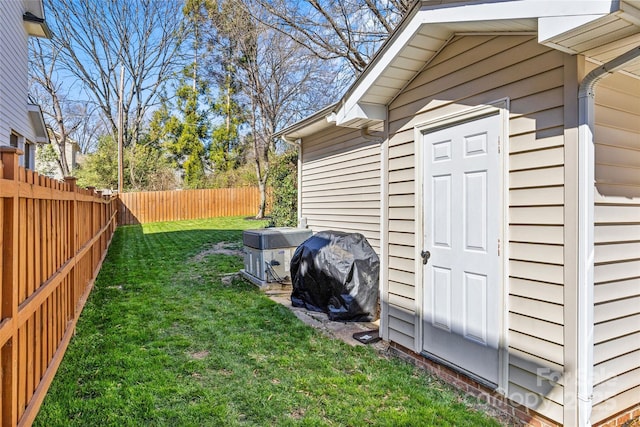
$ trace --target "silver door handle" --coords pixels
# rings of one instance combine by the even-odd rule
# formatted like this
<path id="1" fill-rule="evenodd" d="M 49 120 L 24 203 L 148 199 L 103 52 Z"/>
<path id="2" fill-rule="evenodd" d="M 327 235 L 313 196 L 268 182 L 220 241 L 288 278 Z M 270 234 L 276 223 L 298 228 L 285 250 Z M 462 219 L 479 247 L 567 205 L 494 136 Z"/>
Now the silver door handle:
<path id="1" fill-rule="evenodd" d="M 423 251 L 425 250 L 421 251 L 421 255 L 423 263 L 423 265 L 425 265 L 427 264 L 430 257 L 431 257 L 431 253 L 428 251 Z"/>

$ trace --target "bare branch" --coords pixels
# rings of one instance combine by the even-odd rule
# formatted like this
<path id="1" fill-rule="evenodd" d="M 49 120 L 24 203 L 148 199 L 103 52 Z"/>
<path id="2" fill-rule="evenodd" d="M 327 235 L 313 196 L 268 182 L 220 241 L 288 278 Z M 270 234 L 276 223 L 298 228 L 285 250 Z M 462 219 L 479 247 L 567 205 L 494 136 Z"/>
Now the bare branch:
<path id="1" fill-rule="evenodd" d="M 292 2 L 285 0 L 255 0 L 246 3 L 252 14 L 262 24 L 279 31 L 306 48 L 320 59 L 341 59 L 350 66 L 356 76 L 362 71 L 377 48 L 411 5 L 412 0 L 393 0 L 389 1 L 371 0 L 360 1 L 354 0 L 308 0 L 301 2 Z"/>
<path id="2" fill-rule="evenodd" d="M 380 24 L 384 27 L 389 34 L 393 29 L 393 27 L 382 14 L 379 8 L 375 4 L 373 0 L 364 0 L 366 4 L 369 9 L 378 20 Z"/>
<path id="3" fill-rule="evenodd" d="M 186 35 L 181 29 L 182 21 L 182 3 L 178 0 L 138 0 L 134 1 L 118 0 L 109 1 L 95 0 L 49 0 L 50 25 L 54 34 L 53 43 L 61 51 L 61 60 L 66 71 L 81 81 L 85 92 L 101 110 L 115 136 L 117 126 L 118 81 L 120 66 L 124 66 L 126 77 L 125 95 L 123 101 L 127 132 L 125 136 L 126 144 L 135 144 L 139 139 L 149 108 L 157 103 L 160 87 L 171 78 L 182 63 L 181 45 Z"/>

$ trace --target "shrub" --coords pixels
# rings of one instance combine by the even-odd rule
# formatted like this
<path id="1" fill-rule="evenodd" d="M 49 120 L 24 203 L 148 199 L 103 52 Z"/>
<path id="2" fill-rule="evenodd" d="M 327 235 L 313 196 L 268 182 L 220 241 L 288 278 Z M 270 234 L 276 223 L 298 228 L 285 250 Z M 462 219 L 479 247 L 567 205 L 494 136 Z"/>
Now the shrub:
<path id="1" fill-rule="evenodd" d="M 286 226 L 293 227 L 297 226 L 297 220 L 298 216 L 297 207 L 297 161 L 298 155 L 296 149 L 290 149 L 276 156 L 270 170 L 269 181 L 269 186 L 272 190 L 272 203 L 270 211 L 271 215 L 270 225 L 275 226 L 282 227 Z"/>

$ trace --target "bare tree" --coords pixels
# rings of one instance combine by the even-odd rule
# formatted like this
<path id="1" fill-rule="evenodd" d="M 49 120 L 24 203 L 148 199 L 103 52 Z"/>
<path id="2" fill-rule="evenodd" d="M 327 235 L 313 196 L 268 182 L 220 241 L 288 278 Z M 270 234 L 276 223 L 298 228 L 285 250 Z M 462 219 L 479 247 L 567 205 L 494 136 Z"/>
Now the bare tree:
<path id="1" fill-rule="evenodd" d="M 263 23 L 280 32 L 308 49 L 320 58 L 325 60 L 340 59 L 346 61 L 355 74 L 359 74 L 364 68 L 375 51 L 413 4 L 412 0 L 314 0 L 299 1 L 278 0 L 255 0 L 249 3 L 252 14 Z"/>
<path id="2" fill-rule="evenodd" d="M 226 55 L 213 57 L 224 78 L 231 71 L 237 88 L 239 102 L 245 107 L 250 131 L 248 137 L 252 149 L 258 181 L 262 196 L 257 217 L 264 218 L 266 201 L 266 185 L 269 172 L 271 155 L 277 150 L 277 142 L 273 137 L 276 130 L 304 116 L 329 102 L 336 94 L 333 90 L 334 70 L 288 36 L 265 25 L 248 11 L 247 3 L 240 0 L 228 0 L 207 3 L 207 14 L 212 25 L 210 39 L 214 43 L 212 51 L 219 53 L 224 47 Z"/>
<path id="3" fill-rule="evenodd" d="M 69 176 L 71 171 L 69 161 L 66 157 L 67 152 L 66 147 L 70 142 L 71 134 L 80 126 L 82 119 L 71 119 L 69 112 L 72 102 L 63 95 L 62 85 L 57 77 L 56 69 L 59 57 L 59 51 L 52 47 L 48 41 L 34 38 L 30 40 L 31 59 L 30 66 L 31 93 L 37 98 L 42 107 L 47 127 L 51 130 L 50 135 L 53 139 L 56 147 L 57 163 L 62 176 Z"/>
<path id="4" fill-rule="evenodd" d="M 109 0 L 49 0 L 48 7 L 50 26 L 54 35 L 52 41 L 61 63 L 67 72 L 82 82 L 82 89 L 100 110 L 113 135 L 117 135 L 117 107 L 119 99 L 119 76 L 121 65 L 125 70 L 126 82 L 122 102 L 124 114 L 124 145 L 135 145 L 140 139 L 149 108 L 156 104 L 162 85 L 174 76 L 175 71 L 183 67 L 181 46 L 185 36 L 182 26 L 182 2 L 178 0 Z"/>
<path id="5" fill-rule="evenodd" d="M 81 154 L 88 154 L 96 149 L 98 139 L 102 136 L 109 133 L 109 127 L 107 126 L 99 108 L 93 104 L 87 101 L 80 101 L 74 103 L 72 108 L 70 108 L 69 114 L 73 119 L 79 122 L 74 128 L 72 135 L 73 140 L 76 143 Z"/>

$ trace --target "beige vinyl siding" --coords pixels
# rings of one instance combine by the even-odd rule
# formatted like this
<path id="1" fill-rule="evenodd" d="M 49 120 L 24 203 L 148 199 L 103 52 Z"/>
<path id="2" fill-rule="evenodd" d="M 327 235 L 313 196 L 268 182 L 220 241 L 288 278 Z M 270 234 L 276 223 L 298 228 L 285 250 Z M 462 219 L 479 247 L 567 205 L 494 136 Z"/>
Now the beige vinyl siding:
<path id="1" fill-rule="evenodd" d="M 308 227 L 315 232 L 331 230 L 362 233 L 376 251 L 380 254 L 380 143 L 362 138 L 359 131 L 351 129 L 332 128 L 326 131 L 304 138 L 302 147 L 301 216 L 306 218 Z"/>
<path id="2" fill-rule="evenodd" d="M 640 80 L 618 73 L 602 80 L 596 88 L 595 132 L 596 192 L 595 222 L 594 357 L 594 404 L 592 422 L 599 422 L 637 403 L 640 395 Z"/>
<path id="3" fill-rule="evenodd" d="M 564 204 L 563 111 L 564 54 L 541 47 L 533 36 L 458 36 L 450 42 L 419 76 L 390 105 L 389 178 L 389 238 L 390 248 L 388 269 L 389 339 L 415 349 L 417 328 L 415 324 L 416 291 L 414 259 L 420 237 L 415 237 L 414 150 L 414 126 L 428 120 L 508 97 L 510 101 L 509 140 L 509 225 L 509 289 L 509 396 L 554 420 L 562 422 L 563 381 L 554 382 L 539 378 L 538 372 L 547 372 L 553 380 L 563 369 L 563 208 Z"/>

